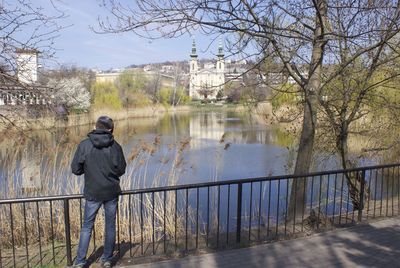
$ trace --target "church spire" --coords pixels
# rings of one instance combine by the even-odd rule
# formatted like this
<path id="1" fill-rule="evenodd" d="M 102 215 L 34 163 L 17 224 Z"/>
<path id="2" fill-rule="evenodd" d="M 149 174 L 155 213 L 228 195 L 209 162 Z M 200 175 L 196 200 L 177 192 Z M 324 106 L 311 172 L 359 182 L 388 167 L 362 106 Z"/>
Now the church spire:
<path id="1" fill-rule="evenodd" d="M 218 48 L 218 52 L 217 56 L 222 58 L 224 57 L 224 53 L 222 44 L 222 40 L 220 39 Z"/>
<path id="2" fill-rule="evenodd" d="M 197 56 L 196 47 L 195 39 L 193 37 L 192 47 L 192 51 L 190 56 L 193 58 L 197 58 L 198 54 Z"/>

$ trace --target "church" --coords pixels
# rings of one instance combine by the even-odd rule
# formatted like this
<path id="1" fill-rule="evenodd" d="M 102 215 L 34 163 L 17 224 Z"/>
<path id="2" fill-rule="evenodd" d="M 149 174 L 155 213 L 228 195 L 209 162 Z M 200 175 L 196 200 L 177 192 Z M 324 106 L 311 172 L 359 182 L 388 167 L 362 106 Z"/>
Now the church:
<path id="1" fill-rule="evenodd" d="M 196 50 L 196 44 L 194 39 L 192 45 L 192 50 L 190 56 L 190 75 L 189 94 L 191 98 L 195 100 L 200 99 L 204 100 L 205 99 L 216 100 L 218 93 L 223 91 L 225 80 L 225 70 L 224 53 L 222 43 L 219 44 L 216 64 L 212 63 L 206 63 L 203 68 L 199 68 L 198 56 Z"/>

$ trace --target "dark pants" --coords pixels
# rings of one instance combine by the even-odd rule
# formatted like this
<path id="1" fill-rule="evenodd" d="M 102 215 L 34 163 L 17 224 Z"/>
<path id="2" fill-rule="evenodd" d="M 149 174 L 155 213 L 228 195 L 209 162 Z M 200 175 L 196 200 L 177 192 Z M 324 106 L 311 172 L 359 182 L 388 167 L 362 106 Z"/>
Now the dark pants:
<path id="1" fill-rule="evenodd" d="M 99 209 L 104 204 L 105 220 L 105 228 L 104 251 L 100 261 L 111 261 L 115 245 L 116 233 L 116 214 L 118 203 L 118 198 L 116 198 L 108 201 L 94 201 L 86 200 L 85 204 L 84 215 L 84 220 L 80 234 L 79 247 L 78 245 L 77 257 L 74 264 L 82 264 L 86 262 L 86 256 L 96 216 Z"/>

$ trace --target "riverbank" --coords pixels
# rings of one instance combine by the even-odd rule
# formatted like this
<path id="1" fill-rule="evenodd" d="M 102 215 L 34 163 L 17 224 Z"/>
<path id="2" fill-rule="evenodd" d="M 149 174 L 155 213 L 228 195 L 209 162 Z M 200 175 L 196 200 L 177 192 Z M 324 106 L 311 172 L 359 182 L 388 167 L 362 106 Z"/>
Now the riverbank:
<path id="1" fill-rule="evenodd" d="M 12 107 L 1 111 L 2 118 L 2 122 L 0 122 L 0 132 L 11 129 L 24 130 L 31 130 L 46 129 L 61 128 L 94 124 L 97 118 L 102 115 L 108 115 L 116 121 L 131 118 L 156 118 L 164 116 L 166 114 L 182 113 L 203 110 L 226 110 L 239 111 L 245 109 L 239 105 L 216 105 L 208 104 L 206 105 L 190 105 L 171 107 L 173 106 L 167 107 L 160 105 L 130 109 L 113 110 L 108 108 L 92 110 L 86 113 L 74 113 L 64 117 L 62 116 L 57 116 L 55 113 L 48 110 L 37 112 L 40 115 L 32 116 L 32 112 L 26 109 L 19 110 L 17 106 Z"/>

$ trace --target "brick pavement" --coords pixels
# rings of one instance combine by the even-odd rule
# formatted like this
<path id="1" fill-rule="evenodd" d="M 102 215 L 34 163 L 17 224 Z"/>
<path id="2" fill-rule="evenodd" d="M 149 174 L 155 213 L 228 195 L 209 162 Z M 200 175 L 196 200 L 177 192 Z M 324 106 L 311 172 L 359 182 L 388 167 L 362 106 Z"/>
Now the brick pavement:
<path id="1" fill-rule="evenodd" d="M 371 267 L 400 267 L 400 218 L 393 218 L 344 229 L 340 229 L 307 237 L 261 245 L 248 248 L 229 250 L 200 255 L 190 256 L 178 259 L 137 265 L 125 266 L 119 267 L 132 268 L 208 268 L 219 267 L 223 268 L 262 267 Z"/>

